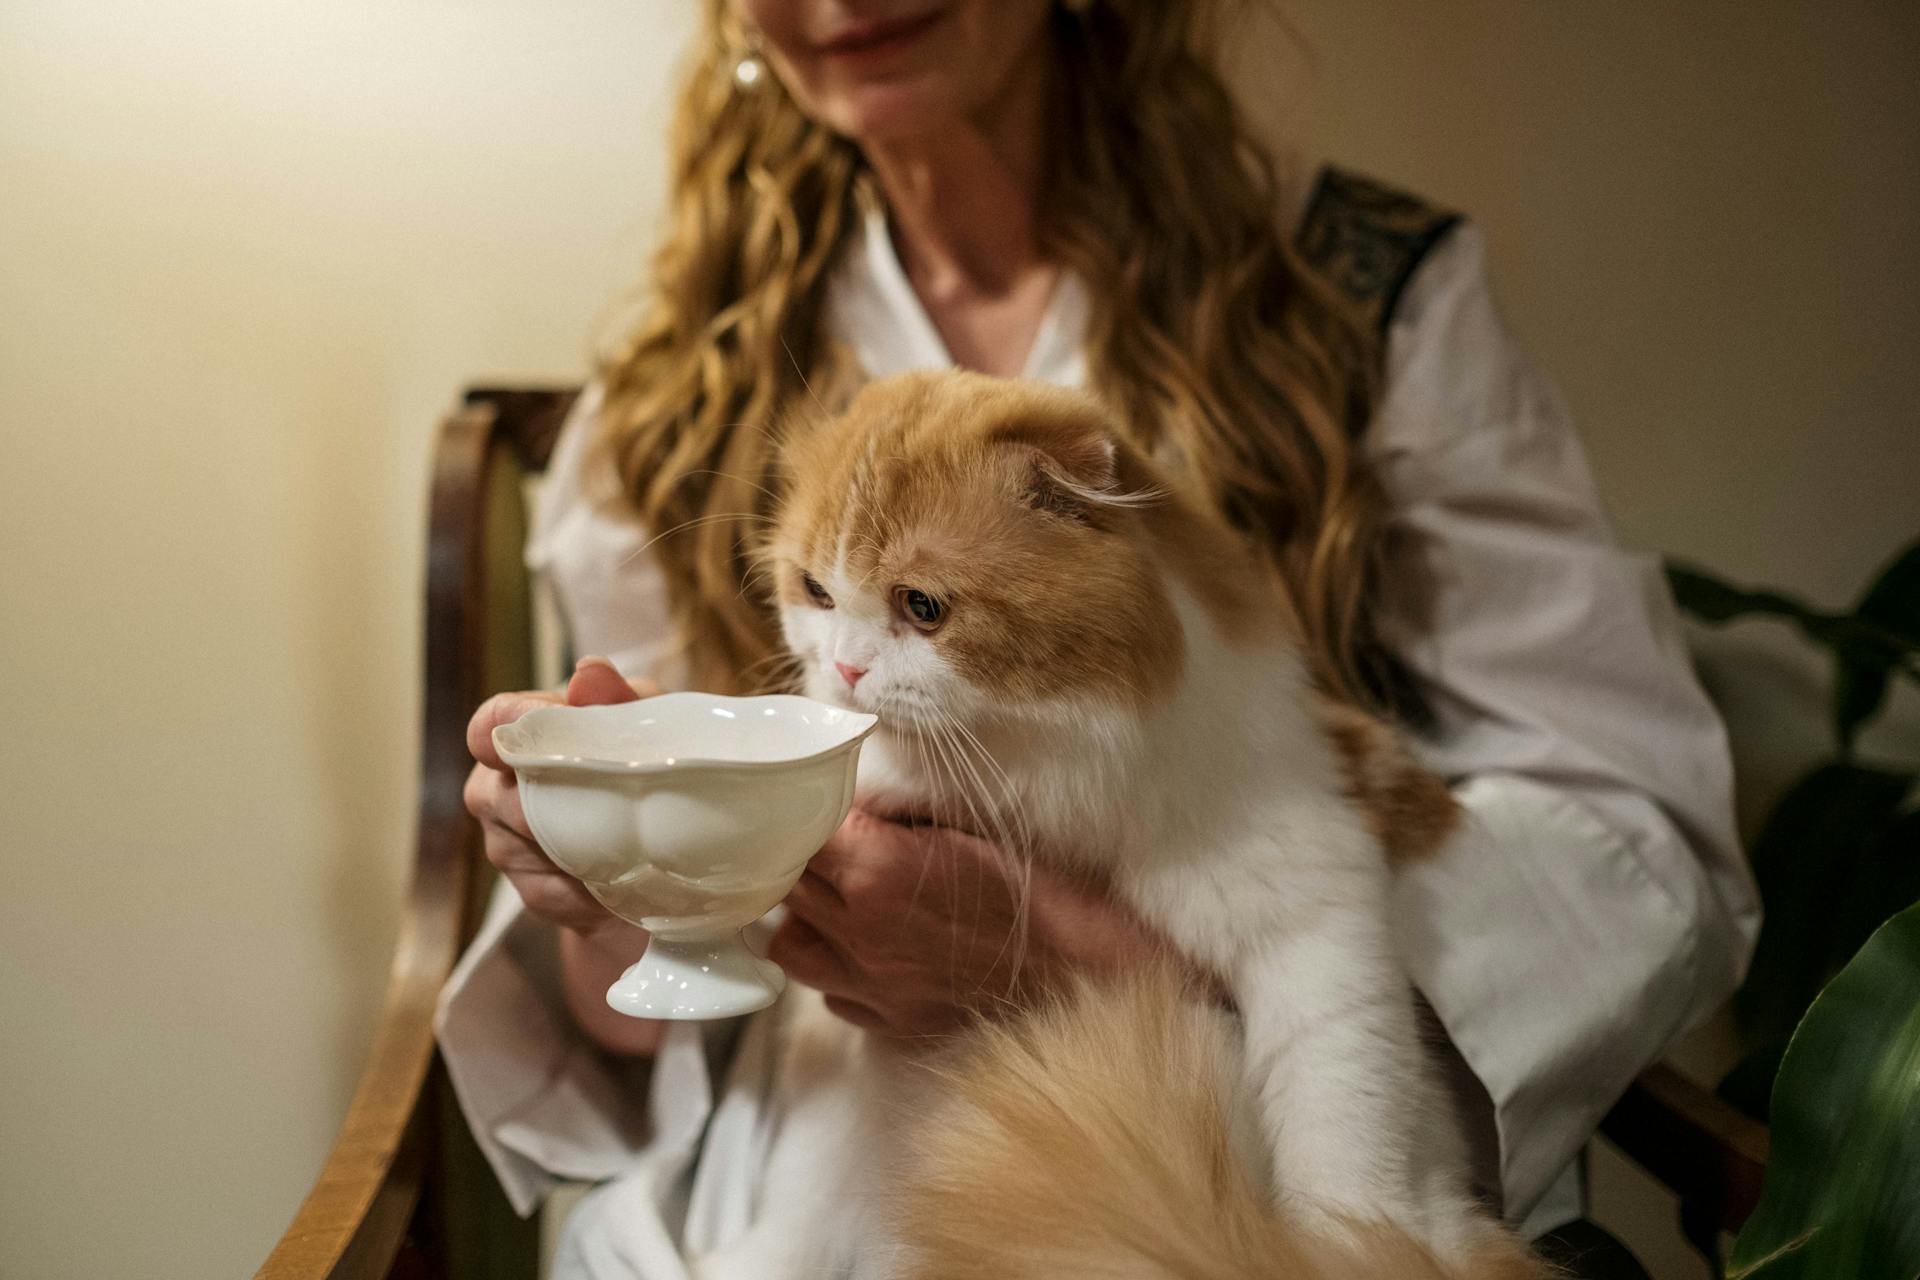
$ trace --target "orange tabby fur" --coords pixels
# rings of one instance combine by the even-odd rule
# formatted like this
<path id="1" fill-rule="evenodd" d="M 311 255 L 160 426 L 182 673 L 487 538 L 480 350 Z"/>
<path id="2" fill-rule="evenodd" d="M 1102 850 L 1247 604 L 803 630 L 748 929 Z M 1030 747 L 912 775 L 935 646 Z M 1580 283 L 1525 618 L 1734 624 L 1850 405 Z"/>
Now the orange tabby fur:
<path id="1" fill-rule="evenodd" d="M 1234 1150 L 1223 1105 L 1236 1048 L 1224 1016 L 1199 1004 L 1172 967 L 1155 966 L 1115 983 L 1083 982 L 1071 996 L 1011 1023 L 980 1027 L 960 1061 L 941 1073 L 942 1104 L 915 1130 L 913 1154 L 894 1201 L 915 1280 L 1543 1280 L 1555 1272 L 1512 1238 L 1495 1239 L 1459 1269 L 1443 1268 L 1412 1240 L 1381 1224 L 1354 1225 L 1343 1243 L 1296 1228 L 1270 1204 Z"/>
<path id="2" fill-rule="evenodd" d="M 1460 821 L 1460 807 L 1443 780 L 1415 760 L 1395 732 L 1382 721 L 1352 706 L 1328 701 L 1322 710 L 1322 723 L 1339 754 L 1350 794 L 1392 860 L 1417 858 L 1436 852 L 1456 830 Z"/>

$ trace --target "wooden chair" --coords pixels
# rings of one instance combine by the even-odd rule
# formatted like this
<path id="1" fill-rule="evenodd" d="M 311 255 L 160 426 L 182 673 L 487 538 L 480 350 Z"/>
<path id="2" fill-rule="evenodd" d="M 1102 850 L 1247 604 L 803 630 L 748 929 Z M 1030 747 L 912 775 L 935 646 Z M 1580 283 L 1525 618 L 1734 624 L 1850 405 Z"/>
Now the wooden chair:
<path id="1" fill-rule="evenodd" d="M 471 765 L 464 730 L 472 711 L 492 692 L 534 686 L 531 602 L 521 555 L 526 529 L 522 481 L 544 469 L 572 390 L 472 390 L 441 428 L 433 467 L 426 569 L 425 704 L 418 833 L 412 875 L 382 1012 L 367 1060 L 330 1155 L 296 1216 L 257 1275 L 282 1280 L 394 1277 L 531 1277 L 536 1271 L 537 1225 L 515 1217 L 465 1127 L 435 1049 L 431 1023 L 438 993 L 477 928 L 491 878 L 476 825 L 465 810 L 461 792 Z"/>
<path id="2" fill-rule="evenodd" d="M 437 994 L 477 927 L 491 876 L 461 794 L 470 765 L 464 730 L 471 712 L 493 691 L 534 687 L 531 597 L 521 555 L 525 532 L 523 480 L 543 470 L 575 390 L 482 388 L 470 391 L 441 428 L 433 472 L 426 582 L 425 706 L 419 829 L 411 883 L 378 1030 L 335 1145 L 292 1223 L 257 1275 L 265 1280 L 371 1280 L 377 1277 L 531 1278 L 537 1270 L 537 1227 L 514 1216 L 466 1128 L 435 1050 L 431 1024 Z M 1719 1231 L 1736 1229 L 1757 1202 L 1767 1151 L 1767 1131 L 1667 1065 L 1657 1065 L 1639 1078 L 1604 1121 L 1603 1133 L 1681 1198 L 1683 1227 L 1697 1248 L 1716 1263 Z"/>

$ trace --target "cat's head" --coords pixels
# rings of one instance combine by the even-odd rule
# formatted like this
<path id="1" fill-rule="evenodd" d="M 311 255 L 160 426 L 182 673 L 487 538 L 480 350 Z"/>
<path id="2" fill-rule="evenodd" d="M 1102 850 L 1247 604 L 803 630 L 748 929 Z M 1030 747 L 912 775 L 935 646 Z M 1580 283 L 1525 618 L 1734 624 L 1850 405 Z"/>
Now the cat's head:
<path id="1" fill-rule="evenodd" d="M 1056 718 L 1082 711 L 1146 706 L 1173 685 L 1183 659 L 1183 637 L 1146 523 L 1165 483 L 1089 396 L 1042 385 L 943 371 L 911 374 L 870 384 L 838 418 L 798 435 L 786 448 L 789 484 L 765 551 L 788 646 L 803 665 L 806 691 L 813 696 L 921 726 L 993 716 Z"/>

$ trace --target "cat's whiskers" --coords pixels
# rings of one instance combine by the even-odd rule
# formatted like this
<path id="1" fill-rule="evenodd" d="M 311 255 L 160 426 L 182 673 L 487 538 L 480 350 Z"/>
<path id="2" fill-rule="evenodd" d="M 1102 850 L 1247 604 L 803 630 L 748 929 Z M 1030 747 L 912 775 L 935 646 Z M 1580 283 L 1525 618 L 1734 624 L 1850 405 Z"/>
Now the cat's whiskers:
<path id="1" fill-rule="evenodd" d="M 824 418 L 832 416 L 815 391 L 783 334 L 779 340 L 802 386 Z"/>
<path id="2" fill-rule="evenodd" d="M 946 789 L 966 806 L 970 832 L 992 838 L 992 831 L 983 818 L 973 796 L 959 776 L 951 743 L 937 718 L 928 718 L 923 721 L 925 728 L 925 739 L 946 780 Z M 960 992 L 959 969 L 961 951 L 959 934 L 957 928 L 949 940 L 949 987 L 956 995 L 971 1001 L 980 994 L 980 989 Z M 961 887 L 959 862 L 956 858 L 946 858 L 944 862 L 947 874 L 947 897 L 953 914 L 957 919 Z M 980 896 L 976 893 L 972 933 L 966 944 L 969 951 L 979 942 Z M 997 954 L 992 965 L 997 966 L 1000 958 Z M 928 711 L 938 714 L 936 709 L 929 707 Z"/>
<path id="3" fill-rule="evenodd" d="M 779 692 L 797 687 L 804 666 L 797 656 L 785 651 L 778 651 L 743 667 L 739 674 L 742 688 L 760 692 Z M 771 669 L 765 684 L 757 685 L 753 682 L 763 669 Z"/>
<path id="4" fill-rule="evenodd" d="M 1011 780 L 978 739 L 952 713 L 937 711 L 943 730 L 952 746 L 956 758 L 966 769 L 973 783 L 973 789 L 988 806 L 995 838 L 1009 847 L 1010 852 L 1024 856 L 1030 846 L 1030 833 L 1023 807 Z M 985 777 L 970 752 L 976 754 L 987 769 Z M 993 794 L 997 786 L 998 798 Z"/>
<path id="5" fill-rule="evenodd" d="M 936 784 L 947 786 L 967 808 L 975 832 L 1023 853 L 1030 843 L 1030 830 L 1018 792 L 1006 771 L 979 739 L 956 715 L 917 693 L 910 703 L 897 691 L 880 704 L 886 712 L 906 711 L 890 721 L 897 732 L 911 730 L 916 742 L 938 750 L 941 766 L 936 775 L 927 759 L 922 760 Z"/>
<path id="6" fill-rule="evenodd" d="M 950 758 L 950 751 L 940 731 L 939 723 L 926 714 L 931 708 L 917 705 L 901 726 L 920 753 L 921 764 L 937 795 L 944 793 L 958 796 L 971 812 L 973 827 L 982 827 L 982 817 L 961 782 Z M 944 858 L 947 901 L 957 907 L 959 896 L 959 875 L 957 862 Z M 957 933 L 951 939 L 948 957 L 950 986 L 958 992 L 959 939 Z M 929 815 L 935 822 L 950 826 L 956 814 L 944 812 L 950 802 L 937 804 L 935 812 Z M 917 900 L 928 870 L 928 863 L 924 862 L 910 902 Z M 977 938 L 978 919 L 976 915 L 974 942 Z M 883 708 L 887 701 L 884 697 L 880 704 Z"/>
<path id="7" fill-rule="evenodd" d="M 912 707 L 911 720 L 919 737 L 933 750 L 939 767 L 935 783 L 950 793 L 958 803 L 965 805 L 973 833 L 995 839 L 1004 838 L 1006 834 L 995 818 L 985 787 L 960 750 L 950 731 L 951 717 L 931 703 L 917 699 Z M 981 801 L 989 801 L 988 811 L 982 812 Z M 967 768 L 970 777 L 962 777 L 961 768 Z"/>
<path id="8" fill-rule="evenodd" d="M 1015 905 L 1014 925 L 993 962 L 996 967 L 1011 949 L 1009 984 L 1016 983 L 1025 959 L 1031 884 L 1030 836 L 1025 817 L 1009 778 L 1000 770 L 1001 797 L 997 804 L 990 794 L 988 783 L 967 753 L 968 741 L 996 771 L 1000 766 L 958 719 L 946 711 L 936 710 L 943 735 L 960 765 L 965 767 L 989 811 L 984 833 L 994 839 L 1006 856 L 1002 863 L 1003 876 Z"/>
<path id="9" fill-rule="evenodd" d="M 957 793 L 963 802 L 968 801 L 951 768 L 945 745 L 933 722 L 922 720 L 918 724 L 921 739 L 928 749 L 929 758 L 934 767 L 934 783 L 937 792 Z M 954 859 L 944 859 L 947 901 L 957 906 L 959 891 L 958 867 Z M 957 934 L 950 940 L 949 955 L 949 987 L 957 987 L 958 941 Z M 935 815 L 951 822 L 953 815 Z"/>
<path id="10" fill-rule="evenodd" d="M 667 529 L 655 535 L 619 562 L 619 567 L 624 567 L 645 553 L 663 539 L 689 529 L 719 522 L 738 521 L 760 522 L 771 525 L 776 523 L 773 517 L 753 512 L 736 512 L 732 513 L 711 513 L 695 517 Z"/>
<path id="11" fill-rule="evenodd" d="M 738 595 L 744 597 L 757 580 L 770 578 L 772 569 L 770 565 L 762 561 L 751 562 L 749 569 L 742 577 Z"/>
<path id="12" fill-rule="evenodd" d="M 763 485 L 738 475 L 713 469 L 697 469 L 685 473 L 688 477 L 704 475 L 727 480 L 753 488 L 776 502 L 780 499 L 778 495 Z"/>
<path id="13" fill-rule="evenodd" d="M 886 713 L 890 710 L 887 699 L 883 696 L 876 704 L 876 708 L 894 735 L 905 742 L 916 759 L 916 763 L 922 777 L 930 777 L 933 773 L 926 750 L 925 738 L 913 718 L 889 720 Z M 915 884 L 908 901 L 908 912 L 917 904 L 929 870 L 928 863 L 923 859 Z"/>
<path id="14" fill-rule="evenodd" d="M 943 713 L 951 726 L 976 752 L 1001 787 L 1005 806 L 1021 824 L 1020 837 L 1021 849 L 1025 851 L 1028 836 L 1023 809 L 1010 776 L 976 735 L 959 718 L 947 713 Z"/>
<path id="15" fill-rule="evenodd" d="M 752 421 L 745 419 L 736 419 L 726 427 L 727 434 L 742 431 L 752 431 L 759 434 L 778 447 L 783 443 L 772 427 L 761 421 Z"/>

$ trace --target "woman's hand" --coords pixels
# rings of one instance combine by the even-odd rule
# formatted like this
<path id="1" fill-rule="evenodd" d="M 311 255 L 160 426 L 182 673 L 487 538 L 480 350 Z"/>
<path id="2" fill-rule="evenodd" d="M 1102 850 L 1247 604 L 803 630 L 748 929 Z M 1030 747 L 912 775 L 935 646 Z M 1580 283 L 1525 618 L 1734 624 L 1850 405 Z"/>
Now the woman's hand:
<path id="1" fill-rule="evenodd" d="M 604 990 L 646 949 L 646 932 L 614 916 L 588 892 L 582 883 L 559 868 L 539 849 L 526 822 L 514 771 L 500 759 L 492 743 L 492 730 L 541 706 L 596 705 L 626 702 L 660 692 L 647 681 L 627 681 L 603 658 L 585 658 L 577 665 L 564 696 L 546 692 L 505 693 L 492 697 L 477 710 L 468 726 L 468 748 L 477 762 L 464 789 L 465 806 L 482 825 L 486 856 L 516 890 L 529 912 L 561 927 L 559 944 L 568 1005 L 581 1029 L 608 1051 L 629 1054 L 652 1052 L 661 1034 L 658 1024 L 618 1014 L 605 1005 Z"/>
<path id="2" fill-rule="evenodd" d="M 862 1028 L 898 1037 L 937 1035 L 958 1030 L 974 1013 L 1025 1005 L 1073 972 L 1118 971 L 1171 950 L 1161 937 L 1104 894 L 1037 865 L 1031 871 L 1026 918 L 1018 912 L 1018 872 L 1006 854 L 991 841 L 951 828 L 899 823 L 856 809 L 814 859 L 786 900 L 790 913 L 769 944 L 769 956 L 796 980 L 824 992 L 829 1009 Z"/>
<path id="3" fill-rule="evenodd" d="M 615 919 L 575 878 L 563 871 L 540 850 L 526 822 L 514 770 L 500 759 L 491 739 L 493 728 L 514 722 L 529 711 L 545 706 L 610 704 L 631 701 L 660 691 L 646 682 L 628 682 L 603 658 L 583 658 L 570 680 L 565 695 L 537 691 L 499 694 L 485 701 L 470 720 L 467 733 L 468 749 L 477 762 L 464 789 L 465 806 L 482 825 L 487 857 L 519 893 L 529 912 L 574 932 L 591 933 Z"/>

